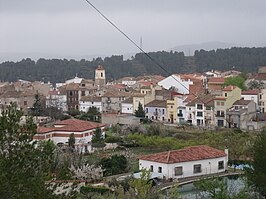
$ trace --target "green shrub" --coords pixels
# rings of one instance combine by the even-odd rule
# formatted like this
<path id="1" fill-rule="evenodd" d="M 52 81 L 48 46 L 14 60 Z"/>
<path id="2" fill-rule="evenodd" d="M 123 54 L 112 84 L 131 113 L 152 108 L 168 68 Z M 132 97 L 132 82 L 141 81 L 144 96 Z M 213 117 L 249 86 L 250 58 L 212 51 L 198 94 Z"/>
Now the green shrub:
<path id="1" fill-rule="evenodd" d="M 96 186 L 98 187 L 88 186 L 83 186 L 80 188 L 80 192 L 83 194 L 86 194 L 94 192 L 95 193 L 103 194 L 109 192 L 110 190 L 108 188 L 104 187 Z"/>

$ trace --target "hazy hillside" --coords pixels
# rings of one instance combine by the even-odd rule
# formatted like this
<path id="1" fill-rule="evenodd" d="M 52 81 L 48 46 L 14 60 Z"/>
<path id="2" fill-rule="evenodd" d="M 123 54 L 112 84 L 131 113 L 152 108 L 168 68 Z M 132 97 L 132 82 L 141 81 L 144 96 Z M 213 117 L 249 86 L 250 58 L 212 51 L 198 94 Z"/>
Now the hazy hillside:
<path id="1" fill-rule="evenodd" d="M 130 60 L 124 60 L 122 55 L 120 56 L 114 56 L 103 58 L 97 58 L 90 61 L 83 59 L 78 61 L 73 59 L 69 60 L 65 59 L 39 59 L 37 62 L 30 59 L 24 59 L 18 62 L 5 62 L 0 64 L 0 81 L 15 81 L 18 79 L 23 79 L 31 81 L 38 80 L 56 82 L 62 82 L 70 78 L 73 78 L 76 74 L 80 77 L 94 79 L 94 70 L 99 63 L 105 67 L 108 80 L 114 80 L 126 76 L 137 76 L 147 74 L 159 74 L 167 76 L 168 74 L 151 61 L 142 53 L 138 53 Z M 180 73 L 201 72 L 213 69 L 222 70 L 227 70 L 232 68 L 233 66 L 237 69 L 244 72 L 256 72 L 258 66 L 266 65 L 266 48 L 236 48 L 222 49 L 208 51 L 202 50 L 196 50 L 194 56 L 184 56 L 184 52 L 168 52 L 164 51 L 154 52 L 150 52 L 149 55 L 163 66 L 170 74 L 175 73 Z"/>
<path id="2" fill-rule="evenodd" d="M 185 56 L 193 56 L 195 51 L 197 50 L 201 50 L 202 49 L 208 51 L 210 50 L 223 49 L 235 47 L 242 47 L 242 45 L 229 43 L 222 42 L 216 41 L 212 41 L 210 42 L 206 42 L 197 44 L 193 44 L 185 45 L 176 46 L 170 49 L 171 50 L 180 52 L 184 52 Z"/>

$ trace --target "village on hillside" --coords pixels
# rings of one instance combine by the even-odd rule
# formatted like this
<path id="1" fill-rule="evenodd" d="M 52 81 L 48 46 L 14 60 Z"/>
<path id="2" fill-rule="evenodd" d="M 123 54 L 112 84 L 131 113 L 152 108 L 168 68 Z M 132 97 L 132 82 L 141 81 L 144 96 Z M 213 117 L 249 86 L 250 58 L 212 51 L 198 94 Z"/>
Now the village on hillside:
<path id="1" fill-rule="evenodd" d="M 209 71 L 201 74 L 197 73 L 187 74 L 173 74 L 167 77 L 156 75 L 148 75 L 136 77 L 125 77 L 111 82 L 107 82 L 104 66 L 98 66 L 95 70 L 95 78 L 94 80 L 75 77 L 62 83 L 51 84 L 37 81 L 31 82 L 24 80 L 20 80 L 11 83 L 5 82 L 0 82 L 0 108 L 3 110 L 12 103 L 16 103 L 18 109 L 22 110 L 26 115 L 33 110 L 37 95 L 43 109 L 48 109 L 57 110 L 64 114 L 73 112 L 86 113 L 93 107 L 100 113 L 101 122 L 107 125 L 122 124 L 120 125 L 137 124 L 143 121 L 149 121 L 177 125 L 192 125 L 201 128 L 238 128 L 242 130 L 262 130 L 265 125 L 266 91 L 264 84 L 266 80 L 266 67 L 261 67 L 257 74 L 247 76 L 242 85 L 238 87 L 237 82 L 230 81 L 232 78 L 241 76 L 241 72 L 233 70 L 221 72 L 222 71 Z M 47 122 L 52 121 L 54 111 L 46 113 L 39 114 L 37 125 L 42 126 Z M 136 117 L 136 112 L 140 107 L 144 110 L 145 114 Z"/>
<path id="2" fill-rule="evenodd" d="M 173 186 L 177 183 L 186 183 L 197 180 L 203 176 L 211 176 L 216 175 L 223 176 L 241 174 L 243 170 L 236 170 L 236 166 L 242 162 L 251 160 L 250 150 L 255 139 L 255 133 L 263 130 L 266 125 L 266 67 L 261 67 L 256 74 L 244 74 L 233 69 L 228 71 L 208 71 L 204 73 L 178 74 L 173 74 L 167 77 L 159 75 L 148 75 L 136 77 L 125 77 L 111 82 L 107 82 L 104 66 L 99 65 L 95 70 L 95 80 L 81 78 L 77 76 L 62 83 L 51 84 L 37 81 L 33 83 L 22 79 L 15 82 L 0 82 L 0 105 L 1 111 L 8 110 L 11 105 L 24 113 L 22 123 L 27 121 L 28 116 L 32 116 L 34 122 L 37 126 L 37 132 L 32 138 L 37 141 L 52 141 L 59 148 L 61 156 L 66 158 L 59 163 L 54 172 L 54 183 L 71 182 L 76 181 L 81 184 L 88 183 L 99 183 L 104 187 L 109 186 L 111 177 L 118 181 L 132 175 L 141 180 L 142 172 L 150 171 L 148 178 L 163 189 L 168 186 Z M 65 189 L 65 185 L 57 190 L 57 194 L 69 193 L 70 188 Z M 75 157 L 79 157 L 83 160 L 77 164 Z M 69 177 L 70 173 L 75 173 L 74 177 Z M 87 163 L 80 167 L 81 162 Z M 252 132 L 247 134 L 238 132 Z"/>

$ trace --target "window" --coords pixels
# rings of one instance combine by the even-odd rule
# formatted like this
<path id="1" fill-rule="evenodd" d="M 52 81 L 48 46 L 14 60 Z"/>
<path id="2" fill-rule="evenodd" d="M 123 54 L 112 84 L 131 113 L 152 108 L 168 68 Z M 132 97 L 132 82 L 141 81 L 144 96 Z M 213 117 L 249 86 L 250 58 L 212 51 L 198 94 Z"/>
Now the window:
<path id="1" fill-rule="evenodd" d="M 259 98 L 260 99 L 262 99 L 262 95 L 260 93 Z"/>
<path id="2" fill-rule="evenodd" d="M 197 116 L 200 117 L 204 116 L 203 115 L 203 112 L 197 112 Z"/>
<path id="3" fill-rule="evenodd" d="M 24 106 L 28 105 L 27 104 L 27 101 L 24 101 Z"/>
<path id="4" fill-rule="evenodd" d="M 162 110 L 162 114 L 165 114 L 165 110 L 163 108 Z"/>
<path id="5" fill-rule="evenodd" d="M 158 173 L 162 173 L 162 167 L 158 167 Z"/>
<path id="6" fill-rule="evenodd" d="M 85 84 L 82 84 L 82 87 L 85 87 Z"/>
<path id="7" fill-rule="evenodd" d="M 206 110 L 211 110 L 211 106 L 206 106 Z"/>
<path id="8" fill-rule="evenodd" d="M 94 102 L 91 102 L 91 104 L 94 104 Z"/>
<path id="9" fill-rule="evenodd" d="M 150 171 L 153 172 L 153 165 L 150 166 Z"/>
<path id="10" fill-rule="evenodd" d="M 148 108 L 146 108 L 146 113 L 148 113 Z"/>
<path id="11" fill-rule="evenodd" d="M 224 97 L 227 97 L 227 93 L 223 94 L 226 96 Z"/>
<path id="12" fill-rule="evenodd" d="M 174 170 L 174 175 L 177 176 L 184 174 L 183 173 L 183 171 L 181 170 L 183 170 L 181 166 L 179 167 L 175 167 Z"/>
<path id="13" fill-rule="evenodd" d="M 103 73 L 101 73 L 101 77 L 103 77 Z"/>
<path id="14" fill-rule="evenodd" d="M 201 104 L 197 104 L 197 109 L 203 109 L 203 105 Z"/>
<path id="15" fill-rule="evenodd" d="M 221 102 L 221 106 L 224 106 L 224 102 Z"/>
<path id="16" fill-rule="evenodd" d="M 217 106 L 220 106 L 220 101 L 217 101 L 216 105 L 217 103 Z"/>
<path id="17" fill-rule="evenodd" d="M 219 161 L 218 164 L 218 168 L 219 170 L 224 169 L 224 161 Z"/>
<path id="18" fill-rule="evenodd" d="M 194 173 L 201 173 L 201 164 L 196 164 L 198 165 L 194 165 Z"/>
<path id="19" fill-rule="evenodd" d="M 85 96 L 85 91 L 82 91 L 81 94 L 81 96 Z"/>
<path id="20" fill-rule="evenodd" d="M 69 95 L 72 96 L 73 94 L 72 90 L 71 92 L 70 90 Z"/>

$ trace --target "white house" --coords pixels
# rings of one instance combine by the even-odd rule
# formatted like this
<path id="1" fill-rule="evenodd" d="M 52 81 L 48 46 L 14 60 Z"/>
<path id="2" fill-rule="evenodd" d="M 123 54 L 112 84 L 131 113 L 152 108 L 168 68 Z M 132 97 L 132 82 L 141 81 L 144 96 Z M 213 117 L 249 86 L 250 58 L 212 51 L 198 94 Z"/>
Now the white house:
<path id="1" fill-rule="evenodd" d="M 197 146 L 187 147 L 180 150 L 170 151 L 148 155 L 143 156 L 139 158 L 139 169 L 147 169 L 154 173 L 161 173 L 166 179 L 173 178 L 182 178 L 212 174 L 224 172 L 227 170 L 228 154 L 228 150 L 223 151 L 204 145 Z"/>
<path id="2" fill-rule="evenodd" d="M 260 90 L 258 89 L 253 89 L 255 90 L 251 90 L 243 91 L 241 93 L 241 98 L 245 100 L 250 100 L 254 101 L 258 106 L 259 102 L 259 96 Z"/>
<path id="3" fill-rule="evenodd" d="M 135 113 L 133 111 L 133 97 L 129 97 L 128 99 L 124 100 L 121 104 L 121 112 L 127 114 L 131 114 Z"/>
<path id="4" fill-rule="evenodd" d="M 179 75 L 174 74 L 158 82 L 158 84 L 166 89 L 168 89 L 172 87 L 176 88 L 178 92 L 184 94 L 188 94 L 189 92 L 189 85 L 192 85 L 193 83 L 190 79 L 186 80 L 183 80 Z"/>
<path id="5" fill-rule="evenodd" d="M 145 105 L 145 114 L 146 118 L 148 118 L 152 120 L 167 121 L 167 101 L 165 100 L 154 100 L 149 103 Z"/>
<path id="6" fill-rule="evenodd" d="M 196 98 L 188 103 L 186 105 L 187 120 L 190 124 L 191 123 L 196 126 L 209 126 L 214 125 L 215 121 L 214 120 L 214 113 L 213 109 L 214 105 L 214 96 L 208 94 L 206 95 L 201 95 Z"/>
<path id="7" fill-rule="evenodd" d="M 83 152 L 88 150 L 87 146 L 91 143 L 95 130 L 100 127 L 103 137 L 105 134 L 104 129 L 105 125 L 104 124 L 87 121 L 75 119 L 69 119 L 67 120 L 59 121 L 55 123 L 53 127 L 38 127 L 37 132 L 34 136 L 33 138 L 36 140 L 52 140 L 55 144 L 59 145 L 63 145 L 68 143 L 68 140 L 71 134 L 74 134 L 76 146 L 80 148 Z"/>
<path id="8" fill-rule="evenodd" d="M 96 107 L 99 112 L 101 113 L 102 111 L 102 104 L 101 97 L 89 96 L 85 96 L 81 97 L 81 98 L 79 102 L 79 111 L 86 112 L 92 107 Z"/>
<path id="9" fill-rule="evenodd" d="M 63 111 L 67 111 L 67 95 L 62 93 L 58 90 L 51 90 L 53 91 L 49 91 L 48 95 L 46 97 L 46 107 L 53 107 L 59 109 L 61 109 Z"/>

